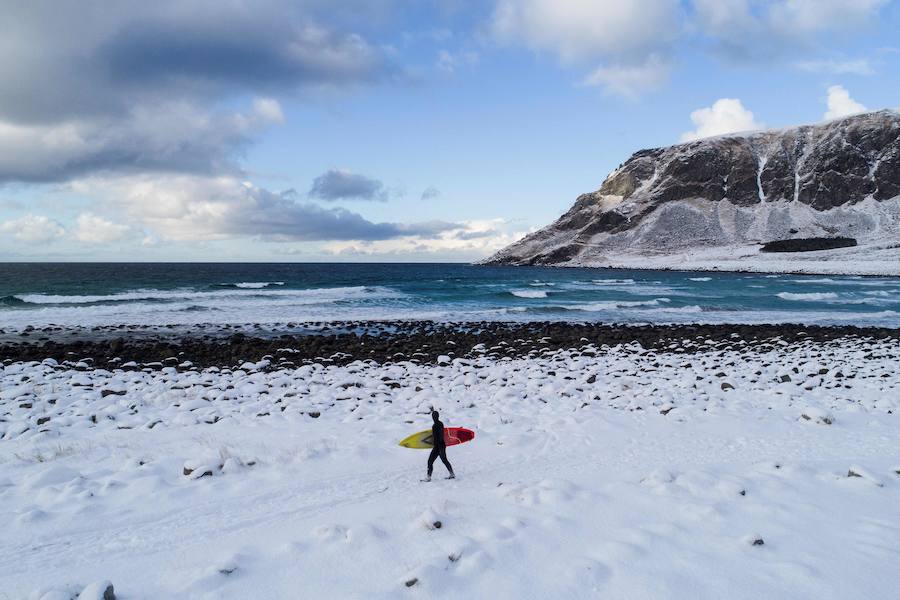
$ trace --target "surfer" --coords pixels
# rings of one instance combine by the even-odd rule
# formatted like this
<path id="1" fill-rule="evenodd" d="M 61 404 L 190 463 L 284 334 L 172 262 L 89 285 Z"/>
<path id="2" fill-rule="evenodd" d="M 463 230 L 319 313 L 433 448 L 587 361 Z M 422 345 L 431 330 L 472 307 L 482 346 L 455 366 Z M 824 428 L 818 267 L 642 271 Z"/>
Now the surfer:
<path id="1" fill-rule="evenodd" d="M 449 478 L 454 479 L 455 475 L 452 467 L 446 456 L 446 445 L 444 435 L 444 425 L 439 419 L 439 415 L 438 411 L 433 411 L 432 416 L 434 423 L 432 427 L 432 431 L 433 447 L 428 459 L 426 481 L 430 481 L 432 475 L 434 462 L 439 457 L 449 472 Z"/>

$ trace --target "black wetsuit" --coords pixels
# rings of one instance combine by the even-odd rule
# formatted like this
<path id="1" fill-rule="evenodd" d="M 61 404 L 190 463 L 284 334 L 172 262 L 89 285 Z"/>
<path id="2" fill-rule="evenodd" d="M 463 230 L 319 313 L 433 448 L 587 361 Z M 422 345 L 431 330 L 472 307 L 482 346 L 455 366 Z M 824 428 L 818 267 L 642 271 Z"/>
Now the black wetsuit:
<path id="1" fill-rule="evenodd" d="M 453 469 L 446 456 L 446 446 L 444 438 L 444 427 L 442 421 L 436 420 L 432 428 L 433 447 L 428 460 L 428 477 L 431 477 L 435 460 L 439 457 L 451 475 L 453 474 Z"/>

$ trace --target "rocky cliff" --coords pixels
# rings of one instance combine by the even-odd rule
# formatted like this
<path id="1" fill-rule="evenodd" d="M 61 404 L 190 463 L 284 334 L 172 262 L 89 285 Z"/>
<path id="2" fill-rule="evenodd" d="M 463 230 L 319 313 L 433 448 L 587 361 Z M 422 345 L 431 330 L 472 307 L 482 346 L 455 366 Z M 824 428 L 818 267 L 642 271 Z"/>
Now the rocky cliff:
<path id="1" fill-rule="evenodd" d="M 774 241 L 800 238 L 845 237 L 860 241 L 858 248 L 812 253 L 818 261 L 850 256 L 854 262 L 875 256 L 889 262 L 900 256 L 892 246 L 900 245 L 900 112 L 884 110 L 810 126 L 710 138 L 668 147 L 637 151 L 605 180 L 597 191 L 580 196 L 571 209 L 551 225 L 529 235 L 484 261 L 489 264 L 743 269 L 733 261 L 745 262 L 748 270 L 767 270 L 753 265 L 754 259 L 767 260 L 758 252 L 760 245 Z M 867 270 L 844 268 L 848 272 Z"/>

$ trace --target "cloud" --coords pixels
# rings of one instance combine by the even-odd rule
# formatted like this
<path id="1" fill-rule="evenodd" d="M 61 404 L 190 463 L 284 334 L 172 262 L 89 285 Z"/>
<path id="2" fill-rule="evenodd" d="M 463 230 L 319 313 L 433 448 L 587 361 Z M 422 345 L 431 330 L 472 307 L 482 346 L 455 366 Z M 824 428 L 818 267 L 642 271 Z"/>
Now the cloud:
<path id="1" fill-rule="evenodd" d="M 499 233 L 496 229 L 480 229 L 471 230 L 467 229 L 465 230 L 460 230 L 454 233 L 453 238 L 457 240 L 478 240 L 495 236 Z"/>
<path id="2" fill-rule="evenodd" d="M 120 240 L 126 236 L 129 232 L 129 227 L 125 225 L 115 223 L 103 217 L 90 213 L 84 213 L 78 216 L 75 226 L 71 233 L 74 239 L 80 242 L 88 244 L 104 244 Z"/>
<path id="3" fill-rule="evenodd" d="M 438 53 L 438 57 L 436 63 L 436 67 L 441 71 L 448 74 L 453 74 L 460 66 L 471 66 L 477 64 L 479 57 L 478 53 L 471 51 L 466 51 L 455 53 L 455 54 L 445 49 L 441 49 Z"/>
<path id="4" fill-rule="evenodd" d="M 609 93 L 631 96 L 650 89 L 663 80 L 668 72 L 668 64 L 658 57 L 665 55 L 681 32 L 682 13 L 678 0 L 622 0 L 615 2 L 597 2 L 590 0 L 499 0 L 492 19 L 492 31 L 499 40 L 521 42 L 537 51 L 548 51 L 556 55 L 563 63 L 590 66 L 593 72 L 584 79 L 588 85 L 603 85 Z"/>
<path id="5" fill-rule="evenodd" d="M 72 191 L 102 198 L 110 211 L 118 212 L 150 232 L 148 237 L 176 241 L 213 240 L 236 238 L 255 238 L 276 241 L 385 240 L 404 237 L 433 236 L 458 228 L 458 224 L 439 221 L 408 223 L 373 222 L 354 212 L 341 208 L 328 208 L 309 202 L 300 201 L 294 192 L 276 193 L 231 176 L 206 177 L 187 175 L 159 178 L 145 175 L 110 178 L 94 178 L 73 182 Z"/>
<path id="6" fill-rule="evenodd" d="M 818 36 L 831 33 L 847 33 L 858 31 L 874 21 L 880 9 L 887 4 L 889 0 L 692 0 L 693 25 L 702 34 L 711 39 L 718 54 L 731 60 L 748 61 L 785 56 L 798 51 L 807 51 Z"/>
<path id="7" fill-rule="evenodd" d="M 658 55 L 651 55 L 644 64 L 636 65 L 614 65 L 599 67 L 583 80 L 584 85 L 602 86 L 607 93 L 627 98 L 634 99 L 646 92 L 657 88 L 663 84 L 668 77 L 670 67 Z"/>
<path id="8" fill-rule="evenodd" d="M 421 195 L 421 200 L 425 201 L 437 199 L 442 195 L 439 189 L 433 186 L 429 186 L 424 189 Z"/>
<path id="9" fill-rule="evenodd" d="M 755 120 L 753 113 L 745 108 L 739 99 L 722 98 L 714 102 L 712 106 L 696 110 L 691 113 L 690 118 L 696 126 L 695 130 L 686 132 L 681 135 L 680 142 L 686 142 L 706 137 L 731 133 L 761 129 L 763 125 Z"/>
<path id="10" fill-rule="evenodd" d="M 181 101 L 166 102 L 155 105 L 137 105 L 125 115 L 111 118 L 75 119 L 49 124 L 17 124 L 0 120 L 0 181 L 50 182 L 63 181 L 96 173 L 119 172 L 178 172 L 201 173 L 236 172 L 240 170 L 235 159 L 252 138 L 270 124 L 284 120 L 278 102 L 268 98 L 255 98 L 251 109 L 246 112 L 223 112 L 211 113 L 192 103 Z"/>
<path id="11" fill-rule="evenodd" d="M 432 257 L 444 257 L 477 259 L 488 255 L 521 238 L 527 232 L 517 231 L 501 231 L 509 224 L 502 219 L 459 222 L 455 227 L 428 237 L 404 237 L 395 239 L 367 241 L 333 242 L 325 245 L 326 252 L 339 257 L 379 257 L 408 256 L 412 254 L 426 254 Z"/>
<path id="12" fill-rule="evenodd" d="M 0 65 L 0 183 L 65 181 L 93 174 L 158 172 L 209 173 L 239 173 L 236 161 L 262 127 L 283 122 L 285 117 L 274 95 L 314 89 L 335 90 L 393 80 L 403 76 L 385 49 L 370 43 L 359 34 L 328 23 L 330 10 L 317 0 L 263 0 L 254 3 L 205 0 L 187 3 L 174 0 L 117 2 L 115 6 L 92 0 L 75 3 L 37 2 L 0 4 L 0 22 L 5 24 Z M 251 108 L 237 112 L 221 108 L 252 99 Z"/>
<path id="13" fill-rule="evenodd" d="M 881 8 L 888 4 L 889 0 L 782 0 L 771 4 L 768 16 L 772 22 L 781 22 L 784 29 L 805 32 L 841 31 L 859 27 L 869 23 Z"/>
<path id="14" fill-rule="evenodd" d="M 865 106 L 851 98 L 849 93 L 842 85 L 833 85 L 828 88 L 827 93 L 827 110 L 824 115 L 824 119 L 828 120 L 840 118 L 864 112 L 867 110 Z"/>
<path id="15" fill-rule="evenodd" d="M 493 19 L 493 32 L 501 39 L 523 41 L 533 49 L 553 51 L 566 63 L 615 56 L 635 56 L 642 58 L 659 47 L 661 41 L 674 36 L 673 24 L 678 21 L 679 3 L 674 0 L 623 0 L 615 2 L 597 2 L 590 0 L 501 0 L 497 5 Z"/>
<path id="16" fill-rule="evenodd" d="M 111 8 L 107 3 L 91 0 L 76 3 L 38 2 L 1 4 L 0 22 L 16 25 L 4 31 L 4 60 L 0 65 L 0 117 L 27 122 L 54 122 L 75 116 L 83 117 L 121 113 L 136 103 L 149 104 L 171 99 L 212 100 L 265 90 L 282 91 L 314 86 L 342 86 L 386 80 L 397 73 L 386 53 L 357 34 L 322 22 L 328 16 L 315 12 L 311 1 L 267 0 L 251 3 L 204 0 L 188 3 L 171 0 L 148 2 L 123 0 Z"/>
<path id="17" fill-rule="evenodd" d="M 255 97 L 253 103 L 253 112 L 252 117 L 255 117 L 258 121 L 274 123 L 283 123 L 285 119 L 280 103 L 275 98 Z"/>
<path id="18" fill-rule="evenodd" d="M 0 223 L 0 232 L 11 234 L 15 240 L 30 243 L 48 243 L 65 235 L 65 230 L 61 224 L 56 221 L 45 216 L 40 216 L 29 213 L 20 218 Z"/>
<path id="19" fill-rule="evenodd" d="M 383 184 L 380 180 L 372 178 L 343 169 L 330 169 L 323 174 L 315 178 L 309 193 L 310 197 L 328 201 L 345 200 L 370 200 L 383 201 L 387 200 L 387 194 Z"/>
<path id="20" fill-rule="evenodd" d="M 857 60 L 848 60 L 844 61 L 832 60 L 799 61 L 793 64 L 797 68 L 804 71 L 818 73 L 841 74 L 866 75 L 872 75 L 876 72 L 869 61 L 865 59 L 859 59 Z"/>

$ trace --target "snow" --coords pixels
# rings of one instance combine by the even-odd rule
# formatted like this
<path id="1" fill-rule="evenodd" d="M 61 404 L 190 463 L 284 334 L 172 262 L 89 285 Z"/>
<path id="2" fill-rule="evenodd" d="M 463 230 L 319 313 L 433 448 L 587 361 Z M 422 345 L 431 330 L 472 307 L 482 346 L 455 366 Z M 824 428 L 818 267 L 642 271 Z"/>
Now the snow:
<path id="1" fill-rule="evenodd" d="M 667 354 L 629 345 L 561 351 L 526 359 L 458 358 L 436 364 L 355 362 L 345 366 L 308 365 L 288 370 L 82 371 L 46 363 L 14 363 L 0 368 L 0 508 L 0 598 L 100 598 L 110 582 L 121 598 L 457 597 L 544 598 L 894 598 L 899 584 L 900 502 L 900 397 L 896 342 L 853 337 L 830 342 L 723 349 L 712 341 L 699 350 L 680 342 Z M 439 408 L 445 425 L 473 427 L 477 439 L 448 451 L 459 479 L 448 481 L 439 462 L 432 483 L 421 483 L 427 454 L 396 446 L 405 435 L 430 426 L 429 409 Z M 125 389 L 127 394 L 102 396 L 101 389 Z"/>
<path id="2" fill-rule="evenodd" d="M 676 270 L 683 271 L 732 272 L 831 275 L 900 276 L 900 244 L 895 240 L 891 242 L 864 243 L 852 248 L 796 253 L 761 253 L 757 244 L 734 244 L 712 247 L 703 247 L 675 251 L 670 254 L 654 253 L 623 252 L 614 256 L 598 258 L 578 259 L 560 266 L 570 266 L 643 270 Z"/>

